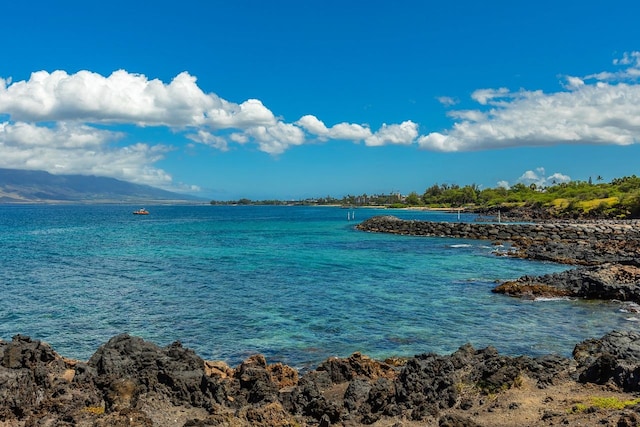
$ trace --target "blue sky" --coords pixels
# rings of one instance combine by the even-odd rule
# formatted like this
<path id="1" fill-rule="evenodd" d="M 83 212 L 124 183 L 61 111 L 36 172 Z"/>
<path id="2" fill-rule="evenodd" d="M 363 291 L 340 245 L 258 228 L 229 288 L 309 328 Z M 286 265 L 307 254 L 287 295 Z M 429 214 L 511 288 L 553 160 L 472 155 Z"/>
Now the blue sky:
<path id="1" fill-rule="evenodd" d="M 523 183 L 611 178 L 640 173 L 640 25 L 640 3 L 629 1 L 544 1 L 312 1 L 119 1 L 37 1 L 3 4 L 0 36 L 4 43 L 0 64 L 0 167 L 108 176 L 219 200 L 280 198 L 286 199 L 353 194 L 423 191 L 434 183 L 475 184 L 485 187 Z"/>

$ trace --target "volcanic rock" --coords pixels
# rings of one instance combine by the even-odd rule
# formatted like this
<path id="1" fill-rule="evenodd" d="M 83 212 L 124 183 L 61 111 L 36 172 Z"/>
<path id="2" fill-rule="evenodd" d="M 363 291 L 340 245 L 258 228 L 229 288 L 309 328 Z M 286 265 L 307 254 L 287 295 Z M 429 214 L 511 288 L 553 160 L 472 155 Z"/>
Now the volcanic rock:
<path id="1" fill-rule="evenodd" d="M 525 276 L 513 281 L 504 282 L 495 288 L 493 292 L 516 296 L 535 298 L 540 297 L 573 297 L 591 299 L 598 299 L 640 302 L 640 268 L 632 265 L 606 264 L 600 266 L 588 267 L 582 267 L 558 273 L 549 274 L 537 277 Z"/>

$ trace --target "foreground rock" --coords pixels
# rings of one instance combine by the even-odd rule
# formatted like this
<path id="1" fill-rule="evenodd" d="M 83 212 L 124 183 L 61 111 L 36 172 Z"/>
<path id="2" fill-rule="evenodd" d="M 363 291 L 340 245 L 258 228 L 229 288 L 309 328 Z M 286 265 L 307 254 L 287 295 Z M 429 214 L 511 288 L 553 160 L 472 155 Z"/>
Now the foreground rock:
<path id="1" fill-rule="evenodd" d="M 357 353 L 345 359 L 331 358 L 300 378 L 295 370 L 280 364 L 270 364 L 260 355 L 253 356 L 236 368 L 231 368 L 220 362 L 207 362 L 177 343 L 162 348 L 138 338 L 125 335 L 116 336 L 103 345 L 86 363 L 65 359 L 44 343 L 19 335 L 10 342 L 0 342 L 0 426 L 212 426 L 500 426 L 569 424 L 574 425 L 636 425 L 640 417 L 634 398 L 640 390 L 640 338 L 639 334 L 614 332 L 600 339 L 586 341 L 576 346 L 573 360 L 551 355 L 539 358 L 502 356 L 492 347 L 478 350 L 467 344 L 451 355 L 422 354 L 403 361 L 377 362 Z"/>

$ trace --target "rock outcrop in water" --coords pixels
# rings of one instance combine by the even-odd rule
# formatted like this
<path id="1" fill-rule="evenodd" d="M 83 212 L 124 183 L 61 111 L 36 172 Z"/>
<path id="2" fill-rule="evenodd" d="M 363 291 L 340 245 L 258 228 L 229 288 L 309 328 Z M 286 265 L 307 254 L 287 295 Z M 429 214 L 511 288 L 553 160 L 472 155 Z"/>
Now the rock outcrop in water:
<path id="1" fill-rule="evenodd" d="M 496 287 L 492 292 L 516 296 L 536 298 L 541 297 L 572 297 L 594 299 L 628 301 L 640 303 L 640 268 L 634 265 L 606 264 L 601 266 L 586 267 L 540 276 L 525 276 L 512 281 L 505 282 Z"/>
<path id="2" fill-rule="evenodd" d="M 389 216 L 378 216 L 365 221 L 357 226 L 359 230 L 408 235 L 436 236 L 510 242 L 515 248 L 506 255 L 530 259 L 580 265 L 580 267 L 569 271 L 536 277 L 526 276 L 502 284 L 495 288 L 494 292 L 526 298 L 551 297 L 572 297 L 640 302 L 640 222 L 599 220 L 591 221 L 560 221 L 545 223 L 511 224 L 481 223 L 443 223 L 423 221 L 408 221 Z"/>
<path id="3" fill-rule="evenodd" d="M 0 342 L 0 426 L 357 426 L 361 425 L 394 426 L 433 425 L 448 426 L 543 425 L 558 424 L 603 425 L 599 420 L 605 418 L 622 425 L 629 420 L 640 420 L 639 408 L 629 404 L 613 409 L 595 407 L 586 412 L 562 394 L 570 387 L 577 398 L 585 393 L 615 395 L 620 402 L 631 401 L 633 392 L 640 392 L 640 334 L 613 332 L 600 339 L 588 340 L 576 346 L 573 359 L 550 355 L 538 358 L 501 356 L 493 347 L 478 350 L 467 344 L 449 356 L 422 354 L 403 361 L 379 362 L 357 353 L 345 359 L 330 358 L 316 369 L 299 377 L 295 370 L 280 364 L 270 364 L 260 355 L 253 356 L 234 369 L 220 362 L 207 362 L 178 343 L 163 347 L 126 335 L 115 336 L 100 348 L 87 362 L 69 360 L 59 355 L 47 344 L 18 335 L 10 342 Z M 537 411 L 520 411 L 535 399 L 539 399 Z"/>

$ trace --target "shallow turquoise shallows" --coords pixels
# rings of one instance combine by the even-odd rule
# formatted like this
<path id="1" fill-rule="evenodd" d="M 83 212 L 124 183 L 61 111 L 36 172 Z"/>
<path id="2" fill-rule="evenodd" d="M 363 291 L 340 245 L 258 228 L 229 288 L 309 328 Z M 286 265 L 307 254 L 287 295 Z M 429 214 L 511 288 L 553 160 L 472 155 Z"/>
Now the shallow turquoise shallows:
<path id="1" fill-rule="evenodd" d="M 7 340 L 19 333 L 50 343 L 59 354 L 85 360 L 112 336 L 127 332 L 164 346 L 178 340 L 206 359 L 223 360 L 234 365 L 254 353 L 263 353 L 271 363 L 279 361 L 305 369 L 331 356 L 346 357 L 357 350 L 372 357 L 407 356 L 426 352 L 449 353 L 468 342 L 479 348 L 494 344 L 501 353 L 513 355 L 569 354 L 578 341 L 614 330 L 638 329 L 637 321 L 616 302 L 555 301 L 525 301 L 491 293 L 496 281 L 565 270 L 565 266 L 495 256 L 490 242 L 363 233 L 354 229 L 355 224 L 373 215 L 393 214 L 399 217 L 443 221 L 473 221 L 472 216 L 430 212 L 359 209 L 352 210 L 329 207 L 195 206 L 145 206 L 151 213 L 145 217 L 131 214 L 138 206 L 0 206 L 0 338 Z"/>

